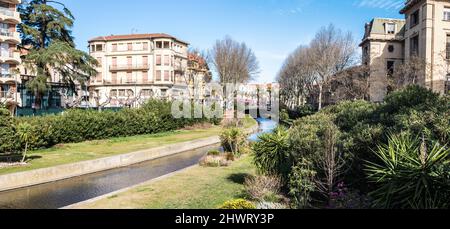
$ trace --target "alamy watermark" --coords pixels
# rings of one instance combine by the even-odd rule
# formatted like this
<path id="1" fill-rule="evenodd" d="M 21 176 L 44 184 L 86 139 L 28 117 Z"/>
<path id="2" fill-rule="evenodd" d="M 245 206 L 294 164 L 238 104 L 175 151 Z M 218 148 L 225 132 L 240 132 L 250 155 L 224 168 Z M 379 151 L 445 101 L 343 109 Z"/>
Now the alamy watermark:
<path id="1" fill-rule="evenodd" d="M 280 90 L 278 84 L 227 84 L 209 83 L 204 85 L 184 86 L 171 89 L 172 109 L 172 114 L 174 118 L 220 118 L 236 118 L 241 119 L 248 115 L 254 118 L 263 118 L 272 120 L 278 122 L 280 110 L 279 103 Z"/>

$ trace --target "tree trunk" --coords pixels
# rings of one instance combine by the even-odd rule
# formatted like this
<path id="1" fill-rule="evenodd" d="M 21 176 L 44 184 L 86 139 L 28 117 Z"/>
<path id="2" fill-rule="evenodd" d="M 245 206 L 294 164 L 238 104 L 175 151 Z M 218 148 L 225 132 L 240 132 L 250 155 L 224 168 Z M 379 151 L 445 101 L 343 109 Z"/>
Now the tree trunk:
<path id="1" fill-rule="evenodd" d="M 28 143 L 29 142 L 26 142 L 25 147 L 25 148 L 21 162 L 22 163 L 24 163 L 27 155 Z"/>
<path id="2" fill-rule="evenodd" d="M 319 111 L 322 110 L 322 105 L 323 89 L 323 85 L 321 82 L 319 85 L 319 100 L 318 98 L 319 102 L 318 100 L 319 106 Z"/>

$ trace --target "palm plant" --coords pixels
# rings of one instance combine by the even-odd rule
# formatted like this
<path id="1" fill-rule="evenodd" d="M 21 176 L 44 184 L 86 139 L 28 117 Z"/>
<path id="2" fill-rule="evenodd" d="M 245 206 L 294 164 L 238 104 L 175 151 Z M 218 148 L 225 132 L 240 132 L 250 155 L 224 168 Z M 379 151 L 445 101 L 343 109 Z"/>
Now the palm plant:
<path id="1" fill-rule="evenodd" d="M 29 123 L 25 122 L 18 124 L 17 131 L 18 137 L 22 144 L 25 144 L 25 146 L 22 158 L 21 163 L 24 163 L 26 159 L 27 155 L 28 148 L 29 142 L 32 136 L 32 131 L 33 127 Z"/>
<path id="2" fill-rule="evenodd" d="M 246 136 L 242 131 L 241 129 L 235 127 L 229 128 L 228 128 L 221 132 L 220 138 L 222 146 L 226 152 L 230 152 L 234 154 L 235 156 L 239 156 L 241 149 L 241 147 L 245 144 L 246 140 Z"/>
<path id="3" fill-rule="evenodd" d="M 380 163 L 368 162 L 366 169 L 370 181 L 376 184 L 377 188 L 370 194 L 374 200 L 375 207 L 390 208 L 408 208 L 419 209 L 442 208 L 448 208 L 450 201 L 450 174 L 449 157 L 450 151 L 447 146 L 443 146 L 438 143 L 433 143 L 431 148 L 428 150 L 424 139 L 414 138 L 408 135 L 402 135 L 389 136 L 389 143 L 378 147 L 376 154 L 380 160 Z"/>
<path id="4" fill-rule="evenodd" d="M 281 177 L 286 178 L 290 172 L 292 165 L 292 160 L 289 149 L 288 136 L 288 131 L 282 127 L 278 127 L 271 133 L 264 134 L 260 136 L 258 142 L 254 143 L 253 147 L 254 155 L 254 162 L 260 172 L 269 175 L 276 175 Z"/>

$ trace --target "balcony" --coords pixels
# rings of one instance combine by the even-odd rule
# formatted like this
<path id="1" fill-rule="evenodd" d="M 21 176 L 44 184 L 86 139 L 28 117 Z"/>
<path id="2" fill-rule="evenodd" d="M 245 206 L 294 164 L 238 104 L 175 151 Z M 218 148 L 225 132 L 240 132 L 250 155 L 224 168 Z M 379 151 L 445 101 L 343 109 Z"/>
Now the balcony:
<path id="1" fill-rule="evenodd" d="M 10 82 L 14 83 L 19 81 L 20 79 L 19 75 L 17 74 L 12 74 L 8 73 L 2 74 L 0 72 L 0 83 L 10 83 Z"/>
<path id="2" fill-rule="evenodd" d="M 135 65 L 112 65 L 109 67 L 110 71 L 114 72 L 118 71 L 122 71 L 139 70 L 149 70 L 150 68 L 149 64 L 137 64 Z"/>
<path id="3" fill-rule="evenodd" d="M 13 93 L 9 91 L 0 91 L 0 99 L 14 99 L 14 93 Z"/>
<path id="4" fill-rule="evenodd" d="M 11 10 L 7 8 L 0 7 L 0 21 L 13 24 L 17 24 L 21 23 L 20 13 L 19 13 L 16 11 Z"/>
<path id="5" fill-rule="evenodd" d="M 17 44 L 21 43 L 20 34 L 17 32 L 12 32 L 4 30 L 0 30 L 0 42 L 4 42 L 8 43 Z"/>
<path id="6" fill-rule="evenodd" d="M 21 63 L 20 53 L 16 51 L 12 51 L 8 52 L 3 52 L 5 53 L 0 52 L 0 63 L 15 64 L 17 65 Z"/>

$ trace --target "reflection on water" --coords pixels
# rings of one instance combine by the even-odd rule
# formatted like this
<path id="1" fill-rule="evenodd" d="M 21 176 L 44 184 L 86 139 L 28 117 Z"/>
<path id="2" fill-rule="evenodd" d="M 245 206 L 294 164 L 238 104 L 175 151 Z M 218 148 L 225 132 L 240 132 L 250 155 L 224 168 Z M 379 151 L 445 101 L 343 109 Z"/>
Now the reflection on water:
<path id="1" fill-rule="evenodd" d="M 259 118 L 257 120 L 259 124 L 259 128 L 258 133 L 256 133 L 250 136 L 249 139 L 251 141 L 258 141 L 258 136 L 265 133 L 269 133 L 275 129 L 277 127 L 278 123 L 269 119 L 265 119 Z"/>
<path id="2" fill-rule="evenodd" d="M 205 155 L 209 150 L 219 148 L 219 145 L 208 146 L 203 148 L 149 161 L 134 165 L 68 179 L 64 180 L 0 193 L 0 209 L 54 209 L 63 207 L 90 199 L 144 182 L 188 167 L 197 164 L 201 157 Z M 252 141 L 256 141 L 259 134 L 269 132 L 276 127 L 277 123 L 269 120 L 258 119 L 260 127 L 259 133 L 252 135 L 249 139 Z"/>

